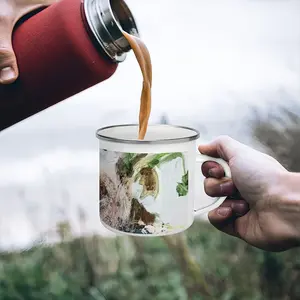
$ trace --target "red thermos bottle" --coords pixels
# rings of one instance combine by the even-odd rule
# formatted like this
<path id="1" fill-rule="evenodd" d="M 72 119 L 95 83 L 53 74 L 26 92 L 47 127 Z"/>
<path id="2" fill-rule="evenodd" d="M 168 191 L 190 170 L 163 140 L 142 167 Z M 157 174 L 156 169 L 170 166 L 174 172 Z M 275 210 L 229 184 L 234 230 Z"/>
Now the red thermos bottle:
<path id="1" fill-rule="evenodd" d="M 17 25 L 13 35 L 13 45 L 17 58 L 20 74 L 18 80 L 10 85 L 0 85 L 0 131 L 65 99 L 109 78 L 115 72 L 118 63 L 124 61 L 127 52 L 131 49 L 127 41 L 122 35 L 121 28 L 131 34 L 138 36 L 138 30 L 131 12 L 123 0 L 62 0 L 24 20 Z"/>

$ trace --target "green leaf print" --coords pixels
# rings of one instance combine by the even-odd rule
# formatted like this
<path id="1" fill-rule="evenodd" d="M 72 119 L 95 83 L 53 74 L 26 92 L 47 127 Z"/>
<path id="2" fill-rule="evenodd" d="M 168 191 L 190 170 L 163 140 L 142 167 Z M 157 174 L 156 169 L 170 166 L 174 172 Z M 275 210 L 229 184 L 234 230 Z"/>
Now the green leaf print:
<path id="1" fill-rule="evenodd" d="M 188 170 L 182 177 L 182 182 L 179 182 L 176 189 L 178 196 L 181 197 L 186 196 L 188 193 Z"/>

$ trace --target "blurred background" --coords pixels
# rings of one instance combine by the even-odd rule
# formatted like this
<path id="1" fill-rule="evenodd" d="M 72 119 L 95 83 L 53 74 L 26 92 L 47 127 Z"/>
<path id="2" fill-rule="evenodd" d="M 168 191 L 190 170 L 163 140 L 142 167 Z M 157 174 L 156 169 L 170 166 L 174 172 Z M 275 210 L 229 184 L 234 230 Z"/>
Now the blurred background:
<path id="1" fill-rule="evenodd" d="M 184 234 L 165 239 L 157 238 L 145 239 L 116 237 L 100 225 L 98 214 L 98 142 L 95 136 L 96 129 L 106 125 L 137 122 L 142 78 L 134 56 L 131 52 L 112 78 L 0 133 L 0 267 L 0 299 L 44 299 L 46 294 L 51 299 L 207 299 L 209 293 L 218 299 L 300 299 L 300 260 L 299 251 L 295 250 L 282 254 L 271 254 L 252 248 L 233 238 L 220 234 L 201 218 Z M 221 134 L 227 134 L 274 156 L 291 171 L 300 171 L 300 0 L 126 0 L 137 20 L 141 35 L 150 50 L 153 66 L 153 108 L 150 123 L 164 122 L 195 127 L 200 130 L 203 143 Z"/>

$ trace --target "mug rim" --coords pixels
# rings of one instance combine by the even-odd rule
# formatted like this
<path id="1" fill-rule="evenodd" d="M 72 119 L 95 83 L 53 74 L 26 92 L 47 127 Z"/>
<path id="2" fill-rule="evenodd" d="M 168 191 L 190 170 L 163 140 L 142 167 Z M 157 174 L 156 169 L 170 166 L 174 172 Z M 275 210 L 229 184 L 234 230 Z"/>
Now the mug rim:
<path id="1" fill-rule="evenodd" d="M 192 141 L 197 140 L 200 136 L 200 132 L 197 130 L 193 128 L 185 126 L 168 124 L 153 124 L 149 125 L 149 127 L 156 126 L 167 126 L 179 129 L 184 129 L 189 130 L 194 132 L 194 134 L 190 136 L 186 137 L 173 138 L 169 139 L 161 139 L 153 140 L 149 141 L 149 140 L 127 139 L 118 138 L 106 136 L 101 134 L 100 132 L 105 130 L 110 129 L 121 127 L 127 127 L 140 126 L 137 124 L 120 124 L 118 125 L 113 125 L 107 126 L 100 128 L 96 131 L 96 136 L 99 140 L 103 140 L 112 142 L 130 144 L 166 144 L 183 143 Z"/>

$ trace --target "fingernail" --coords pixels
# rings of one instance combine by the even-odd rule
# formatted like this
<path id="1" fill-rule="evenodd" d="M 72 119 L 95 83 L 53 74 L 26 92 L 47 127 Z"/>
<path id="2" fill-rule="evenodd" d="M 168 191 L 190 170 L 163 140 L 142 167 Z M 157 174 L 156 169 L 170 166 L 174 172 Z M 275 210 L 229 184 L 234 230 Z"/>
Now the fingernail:
<path id="1" fill-rule="evenodd" d="M 217 209 L 217 214 L 223 217 L 225 217 L 229 216 L 231 212 L 231 208 L 229 207 L 221 207 Z"/>
<path id="2" fill-rule="evenodd" d="M 243 215 L 247 213 L 249 209 L 248 204 L 246 203 L 233 203 L 232 202 L 231 207 L 235 214 Z"/>
<path id="3" fill-rule="evenodd" d="M 8 67 L 3 68 L 0 72 L 0 80 L 3 82 L 9 81 L 14 79 L 16 75 L 13 69 L 14 68 Z"/>
<path id="4" fill-rule="evenodd" d="M 227 181 L 229 182 L 222 183 L 220 186 L 221 194 L 224 195 L 231 195 L 233 191 L 233 186 L 231 181 Z"/>
<path id="5" fill-rule="evenodd" d="M 216 168 L 211 168 L 210 170 L 209 168 L 208 175 L 211 177 L 217 177 L 218 173 L 217 175 L 218 169 Z"/>

